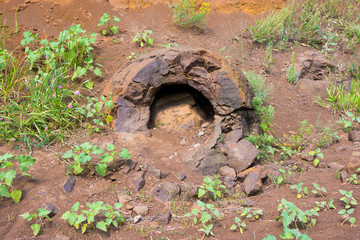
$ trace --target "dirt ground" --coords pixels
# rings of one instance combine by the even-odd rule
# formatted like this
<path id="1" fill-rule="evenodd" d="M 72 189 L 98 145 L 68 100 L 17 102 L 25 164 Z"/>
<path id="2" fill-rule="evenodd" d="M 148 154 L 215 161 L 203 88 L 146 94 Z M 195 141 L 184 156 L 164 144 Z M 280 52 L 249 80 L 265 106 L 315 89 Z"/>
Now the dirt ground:
<path id="1" fill-rule="evenodd" d="M 195 137 L 199 129 L 195 128 L 180 132 L 160 127 L 147 133 L 132 134 L 119 134 L 109 129 L 103 132 L 86 137 L 84 132 L 75 133 L 69 140 L 67 145 L 59 144 L 36 150 L 31 155 L 38 160 L 30 170 L 35 179 L 29 180 L 19 176 L 15 180 L 15 187 L 23 191 L 22 200 L 17 204 L 6 198 L 0 199 L 0 239 L 56 239 L 55 235 L 75 239 L 202 239 L 204 234 L 195 227 L 184 224 L 182 216 L 185 211 L 175 214 L 171 203 L 163 203 L 149 197 L 151 190 L 160 182 L 154 176 L 147 175 L 145 188 L 138 193 L 131 187 L 130 178 L 120 171 L 109 178 L 87 175 L 78 177 L 74 191 L 70 193 L 64 193 L 63 185 L 66 180 L 65 167 L 58 157 L 58 153 L 64 154 L 71 145 L 86 141 L 103 146 L 110 142 L 119 148 L 127 148 L 135 161 L 148 164 L 170 174 L 165 181 L 181 183 L 177 177 L 179 173 L 187 175 L 185 182 L 201 184 L 203 177 L 193 171 L 182 162 L 183 157 L 191 151 L 195 143 L 203 143 L 210 134 L 211 126 L 205 130 L 205 134 L 200 137 Z M 194 49 L 203 48 L 227 60 L 234 72 L 251 70 L 257 73 L 263 73 L 267 83 L 274 85 L 268 104 L 274 105 L 275 113 L 273 132 L 276 138 L 298 129 L 301 121 L 306 120 L 315 125 L 335 124 L 340 117 L 333 112 L 314 103 L 314 96 L 289 83 L 286 79 L 285 70 L 291 59 L 291 53 L 299 54 L 311 48 L 304 46 L 299 46 L 274 53 L 275 62 L 271 73 L 264 73 L 265 49 L 251 42 L 246 35 L 246 28 L 269 9 L 281 7 L 284 1 L 209 1 L 214 4 L 203 34 L 194 29 L 181 29 L 174 24 L 168 1 L 74 0 L 0 0 L 0 17 L 6 19 L 8 24 L 14 22 L 15 16 L 20 29 L 17 38 L 9 38 L 8 46 L 20 40 L 23 32 L 29 30 L 50 38 L 56 37 L 60 31 L 75 24 L 81 24 L 82 28 L 98 34 L 95 55 L 97 60 L 108 71 L 101 77 L 91 77 L 99 96 L 113 74 L 129 61 L 127 57 L 133 52 L 151 51 L 162 48 L 161 44 L 172 42 Z M 45 202 L 53 202 L 63 214 L 77 201 L 84 206 L 85 202 L 102 201 L 112 204 L 118 201 L 117 193 L 127 191 L 127 187 L 138 204 L 147 205 L 150 209 L 148 219 L 167 210 L 173 211 L 173 218 L 168 226 L 159 226 L 156 221 L 144 220 L 136 224 L 130 223 L 116 229 L 112 228 L 107 233 L 97 230 L 83 234 L 61 219 L 61 215 L 56 215 L 51 223 L 45 223 L 38 237 L 34 238 L 29 223 L 18 216 L 26 212 L 33 212 Z M 303 209 L 314 207 L 314 201 L 323 201 L 323 199 L 310 196 L 305 199 L 296 199 L 296 192 L 287 185 L 277 188 L 269 182 L 265 187 L 263 193 L 249 198 L 255 202 L 253 209 L 263 209 L 264 216 L 256 222 L 247 221 L 246 231 L 242 234 L 229 230 L 239 209 L 238 204 L 224 201 L 222 210 L 226 216 L 214 226 L 214 239 L 263 239 L 268 233 L 278 237 L 282 230 L 282 224 L 274 219 L 278 216 L 277 207 L 283 197 Z M 307 232 L 312 239 L 360 239 L 360 209 L 356 207 L 354 212 L 357 222 L 352 228 L 349 224 L 341 225 L 341 219 L 337 212 L 341 207 L 339 189 L 354 190 L 353 196 L 360 202 L 359 187 L 343 183 L 335 178 L 336 172 L 328 168 L 314 168 L 312 164 L 308 164 L 308 171 L 293 177 L 292 183 L 302 182 L 307 186 L 312 186 L 313 181 L 327 189 L 326 199 L 333 198 L 337 210 L 321 212 L 315 227 L 308 227 Z M 352 153 L 359 146 L 348 141 L 347 133 L 339 131 L 340 141 L 322 150 L 325 157 L 323 163 L 336 162 L 345 165 Z M 121 18 L 119 35 L 111 37 L 101 35 L 97 25 L 104 12 Z M 147 29 L 153 30 L 154 47 L 139 48 L 133 44 L 132 37 Z M 15 144 L 0 143 L 0 155 L 7 153 L 24 153 Z M 345 63 L 354 61 L 351 56 L 337 50 L 332 57 Z M 193 202 L 176 202 L 176 207 L 189 209 Z M 179 145 L 183 138 L 187 139 L 185 145 Z M 226 51 L 219 52 L 226 45 Z"/>

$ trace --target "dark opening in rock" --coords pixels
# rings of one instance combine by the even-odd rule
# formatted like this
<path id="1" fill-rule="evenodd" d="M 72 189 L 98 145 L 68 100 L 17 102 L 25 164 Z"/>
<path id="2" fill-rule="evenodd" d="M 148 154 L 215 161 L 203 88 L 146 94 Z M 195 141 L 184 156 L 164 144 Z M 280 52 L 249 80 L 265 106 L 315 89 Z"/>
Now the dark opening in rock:
<path id="1" fill-rule="evenodd" d="M 181 84 L 164 85 L 156 94 L 150 108 L 150 118 L 148 124 L 149 129 L 156 127 L 163 127 L 168 130 L 172 129 L 178 131 L 186 130 L 194 128 L 199 128 L 203 122 L 212 122 L 214 118 L 215 113 L 211 104 L 200 92 L 188 85 Z"/>

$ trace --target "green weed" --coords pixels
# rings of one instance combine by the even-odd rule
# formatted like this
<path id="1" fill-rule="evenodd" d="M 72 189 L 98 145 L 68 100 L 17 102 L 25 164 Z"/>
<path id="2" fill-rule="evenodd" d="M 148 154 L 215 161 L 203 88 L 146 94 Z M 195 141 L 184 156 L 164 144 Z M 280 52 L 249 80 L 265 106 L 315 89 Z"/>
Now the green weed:
<path id="1" fill-rule="evenodd" d="M 197 8 L 196 1 L 192 0 L 179 0 L 173 5 L 172 10 L 174 14 L 173 17 L 176 24 L 182 27 L 190 27 L 195 26 L 201 31 L 203 30 L 208 18 L 209 12 L 209 4 L 205 2 L 202 2 L 199 8 Z"/>
<path id="2" fill-rule="evenodd" d="M 35 221 L 37 222 L 33 224 L 32 223 L 30 227 L 33 231 L 34 236 L 37 236 L 39 233 L 43 224 L 42 219 L 45 218 L 49 220 L 50 221 L 52 221 L 48 215 L 51 212 L 45 209 L 39 208 L 38 211 L 38 213 L 29 214 L 28 212 L 21 215 L 20 216 L 24 219 L 28 221 L 30 221 L 33 219 L 37 220 Z"/>
<path id="3" fill-rule="evenodd" d="M 153 46 L 154 42 L 154 39 L 148 36 L 152 34 L 152 31 L 150 30 L 146 30 L 141 33 L 137 33 L 133 39 L 133 42 L 141 47 L 147 46 L 148 45 Z"/>
<path id="4" fill-rule="evenodd" d="M 106 29 L 102 30 L 101 34 L 105 36 L 109 34 L 117 34 L 119 31 L 119 27 L 115 26 L 112 26 L 110 22 L 111 18 L 115 24 L 120 22 L 120 19 L 115 16 L 114 15 L 112 19 L 108 13 L 104 13 L 102 17 L 101 16 L 100 21 L 97 27 L 100 27 L 105 25 L 106 23 L 107 25 Z"/>
<path id="5" fill-rule="evenodd" d="M 292 57 L 291 64 L 287 70 L 286 73 L 287 80 L 292 84 L 296 85 L 297 84 L 299 79 L 299 75 L 300 73 L 295 70 L 295 54 L 296 53 L 292 52 Z"/>
<path id="6" fill-rule="evenodd" d="M 200 187 L 199 185 L 198 194 L 198 198 L 205 196 L 214 200 L 220 199 L 223 195 L 225 191 L 226 187 L 223 185 L 222 185 L 220 180 L 219 179 L 219 175 L 216 175 L 216 176 L 212 178 L 213 177 L 206 176 L 203 181 L 203 183 Z"/>
<path id="7" fill-rule="evenodd" d="M 354 208 L 353 207 L 357 205 L 357 201 L 355 199 L 352 195 L 353 191 L 352 190 L 350 191 L 339 190 L 340 194 L 344 196 L 339 200 L 341 201 L 345 204 L 345 208 L 340 210 L 338 213 L 338 214 L 342 216 L 344 220 L 343 221 L 341 225 L 343 225 L 347 220 L 352 226 L 354 225 L 356 221 L 355 217 L 350 217 L 350 215 L 354 212 Z"/>

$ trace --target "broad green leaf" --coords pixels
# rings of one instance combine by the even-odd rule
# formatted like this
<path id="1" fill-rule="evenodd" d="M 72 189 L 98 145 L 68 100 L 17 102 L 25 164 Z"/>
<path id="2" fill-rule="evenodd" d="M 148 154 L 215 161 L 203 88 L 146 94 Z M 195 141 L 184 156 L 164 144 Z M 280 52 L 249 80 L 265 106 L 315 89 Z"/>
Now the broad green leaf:
<path id="1" fill-rule="evenodd" d="M 236 230 L 237 228 L 237 227 L 234 223 L 230 228 L 230 230 Z"/>
<path id="2" fill-rule="evenodd" d="M 93 72 L 94 72 L 94 74 L 98 76 L 102 76 L 102 73 L 100 69 L 99 68 L 95 68 Z"/>
<path id="3" fill-rule="evenodd" d="M 0 172 L 0 180 L 4 181 L 6 185 L 11 186 L 13 179 L 16 175 L 16 171 L 12 169 L 9 169 L 7 172 L 5 171 Z"/>
<path id="4" fill-rule="evenodd" d="M 29 169 L 28 167 L 33 165 L 36 161 L 37 160 L 29 156 L 25 155 L 20 155 L 16 157 L 16 159 L 20 164 L 19 169 L 22 171 L 28 171 Z"/>
<path id="5" fill-rule="evenodd" d="M 131 158 L 130 154 L 128 150 L 124 148 L 122 148 L 119 154 L 119 157 L 125 159 L 131 159 Z"/>
<path id="6" fill-rule="evenodd" d="M 23 193 L 19 190 L 15 190 L 11 192 L 10 195 L 16 204 L 17 203 L 20 201 L 22 194 Z"/>
<path id="7" fill-rule="evenodd" d="M 107 164 L 105 163 L 101 163 L 97 165 L 96 164 L 95 170 L 96 168 L 96 172 L 98 172 L 101 176 L 105 176 L 107 169 Z"/>
<path id="8" fill-rule="evenodd" d="M 27 212 L 28 213 L 25 213 L 19 216 L 28 221 L 31 221 L 33 219 L 33 215 L 31 215 Z"/>
<path id="9" fill-rule="evenodd" d="M 71 207 L 71 211 L 75 212 L 78 211 L 80 204 L 81 203 L 77 202 Z"/>
<path id="10" fill-rule="evenodd" d="M 0 157 L 0 162 L 7 161 L 13 157 L 13 154 L 9 153 L 8 153 L 6 154 L 5 154 L 1 156 Z"/>
<path id="11" fill-rule="evenodd" d="M 114 105 L 113 101 L 110 99 L 109 101 L 105 102 L 105 106 L 110 109 L 113 109 Z"/>
<path id="12" fill-rule="evenodd" d="M 80 214 L 80 216 L 79 214 L 75 223 L 77 225 L 78 225 L 85 221 L 86 219 L 86 217 L 84 215 Z"/>
<path id="13" fill-rule="evenodd" d="M 116 24 L 117 23 L 121 21 L 118 17 L 114 16 L 113 15 L 113 20 Z"/>
<path id="14" fill-rule="evenodd" d="M 85 223 L 82 227 L 82 234 L 84 234 L 87 228 L 87 223 Z"/>
<path id="15" fill-rule="evenodd" d="M 107 232 L 107 227 L 105 222 L 103 221 L 96 223 L 96 228 L 97 228 L 106 232 Z"/>
<path id="16" fill-rule="evenodd" d="M 210 214 L 205 211 L 204 211 L 202 215 L 201 220 L 203 224 L 211 220 L 212 218 Z"/>
<path id="17" fill-rule="evenodd" d="M 72 157 L 73 155 L 73 154 L 72 150 L 71 150 L 67 151 L 67 152 L 63 154 L 62 158 L 63 158 L 67 159 Z"/>
<path id="18" fill-rule="evenodd" d="M 8 191 L 7 186 L 2 184 L 1 186 L 0 184 L 0 196 L 6 197 L 10 198 L 11 197 Z"/>
<path id="19" fill-rule="evenodd" d="M 40 224 L 32 224 L 30 227 L 33 231 L 34 236 L 37 236 L 40 230 L 41 226 Z"/>
<path id="20" fill-rule="evenodd" d="M 113 116 L 109 115 L 107 115 L 106 122 L 108 124 L 110 124 L 113 120 Z"/>
<path id="21" fill-rule="evenodd" d="M 115 203 L 114 205 L 115 209 L 119 209 L 124 205 L 121 203 Z"/>
<path id="22" fill-rule="evenodd" d="M 100 17 L 100 21 L 98 25 L 98 26 L 102 26 L 106 24 L 110 19 L 110 15 L 106 13 L 105 12 L 101 18 Z"/>
<path id="23" fill-rule="evenodd" d="M 38 211 L 38 216 L 43 217 L 48 216 L 50 213 L 50 211 L 42 208 L 39 208 Z"/>
<path id="24" fill-rule="evenodd" d="M 114 144 L 110 143 L 108 144 L 107 145 L 106 149 L 111 152 L 115 150 L 115 148 Z"/>
<path id="25" fill-rule="evenodd" d="M 89 90 L 93 89 L 94 84 L 93 81 L 89 80 L 87 80 L 84 84 L 86 88 L 91 89 Z"/>
<path id="26" fill-rule="evenodd" d="M 276 237 L 272 235 L 268 235 L 264 237 L 263 240 L 276 240 Z"/>
<path id="27" fill-rule="evenodd" d="M 104 155 L 99 158 L 101 158 L 101 162 L 104 163 L 109 163 L 113 161 L 114 160 L 112 156 L 108 153 L 105 153 Z"/>
<path id="28" fill-rule="evenodd" d="M 95 103 L 94 108 L 96 112 L 100 112 L 100 111 L 102 107 L 100 102 L 96 102 L 98 103 Z"/>
<path id="29" fill-rule="evenodd" d="M 200 187 L 198 190 L 198 198 L 200 198 L 206 194 L 206 190 Z"/>

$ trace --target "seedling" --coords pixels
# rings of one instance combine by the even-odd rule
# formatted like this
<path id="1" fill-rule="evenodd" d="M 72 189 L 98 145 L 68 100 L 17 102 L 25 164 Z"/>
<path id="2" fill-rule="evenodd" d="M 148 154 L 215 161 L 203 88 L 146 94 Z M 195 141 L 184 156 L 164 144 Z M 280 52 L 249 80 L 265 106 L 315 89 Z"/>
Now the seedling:
<path id="1" fill-rule="evenodd" d="M 46 218 L 47 219 L 50 221 L 52 221 L 48 215 L 51 212 L 45 209 L 39 208 L 38 211 L 38 213 L 29 214 L 28 212 L 21 215 L 20 216 L 24 219 L 28 221 L 31 221 L 32 219 L 36 219 L 36 222 L 29 227 L 33 230 L 34 237 L 35 235 L 36 237 L 39 233 L 43 224 L 42 219 Z"/>
<path id="2" fill-rule="evenodd" d="M 100 18 L 100 22 L 97 27 L 103 26 L 103 25 L 107 24 L 107 31 L 106 29 L 102 30 L 102 35 L 104 35 L 104 36 L 111 33 L 113 34 L 117 34 L 119 30 L 119 27 L 115 26 L 112 26 L 110 23 L 111 18 L 109 14 L 105 13 L 104 13 L 102 17 Z M 120 19 L 115 16 L 114 15 L 112 19 L 114 23 L 116 23 L 120 22 Z"/>
<path id="3" fill-rule="evenodd" d="M 339 199 L 345 203 L 345 208 L 340 210 L 338 213 L 338 214 L 342 216 L 344 220 L 343 221 L 341 225 L 342 225 L 347 221 L 349 221 L 352 227 L 356 221 L 357 220 L 353 217 L 350 217 L 350 215 L 354 212 L 354 208 L 352 208 L 352 207 L 357 205 L 357 201 L 355 199 L 352 195 L 353 191 L 352 190 L 350 191 L 339 190 L 339 191 L 343 197 Z"/>
<path id="4" fill-rule="evenodd" d="M 313 192 L 314 196 L 319 195 L 323 197 L 324 197 L 323 193 L 327 193 L 327 191 L 325 187 L 320 187 L 318 184 L 314 183 L 313 182 L 313 186 L 315 187 L 315 190 L 312 190 L 312 194 Z"/>
<path id="5" fill-rule="evenodd" d="M 298 191 L 297 198 L 306 198 L 306 195 L 310 194 L 309 193 L 309 191 L 307 187 L 303 187 L 303 183 L 301 182 L 297 185 L 293 185 L 289 187 L 292 189 L 296 189 Z"/>
<path id="6" fill-rule="evenodd" d="M 252 213 L 250 208 L 243 208 L 240 215 L 241 217 L 245 217 L 245 219 L 248 219 L 252 221 L 258 220 L 263 214 L 262 209 L 256 210 L 255 209 Z"/>
<path id="7" fill-rule="evenodd" d="M 241 234 L 244 232 L 244 231 L 246 227 L 246 223 L 239 218 L 237 217 L 235 217 L 235 224 L 233 224 L 230 228 L 230 230 L 236 231 L 238 228 Z"/>
<path id="8" fill-rule="evenodd" d="M 133 42 L 141 47 L 143 47 L 147 45 L 153 46 L 154 42 L 154 39 L 148 36 L 152 34 L 152 31 L 150 30 L 145 30 L 145 31 L 140 34 L 141 33 L 137 33 L 133 39 Z"/>
<path id="9" fill-rule="evenodd" d="M 298 82 L 300 73 L 295 70 L 295 52 L 292 52 L 292 59 L 291 64 L 287 70 L 286 73 L 287 78 L 290 83 L 296 85 Z"/>
<path id="10" fill-rule="evenodd" d="M 292 176 L 292 172 L 289 170 L 279 169 L 279 170 L 281 174 L 277 177 L 271 177 L 272 181 L 272 182 L 275 186 L 280 187 L 281 185 L 290 183 L 289 177 L 290 178 Z"/>
<path id="11" fill-rule="evenodd" d="M 210 235 L 214 235 L 212 231 L 213 226 L 212 222 L 217 219 L 220 219 L 220 213 L 213 204 L 207 204 L 199 200 L 198 199 L 197 204 L 200 209 L 196 208 L 195 208 L 190 212 L 184 215 L 186 217 L 193 217 L 193 221 L 194 225 L 197 225 L 199 221 L 202 223 L 202 228 L 198 230 L 204 232 L 207 236 Z"/>
<path id="12" fill-rule="evenodd" d="M 354 129 L 353 124 L 354 122 L 359 123 L 360 123 L 360 119 L 359 115 L 357 118 L 353 113 L 347 111 L 345 114 L 346 114 L 346 117 L 344 118 L 340 118 L 340 119 L 337 123 L 341 124 L 343 126 L 344 130 L 345 131 L 349 131 L 353 129 Z"/>
<path id="13" fill-rule="evenodd" d="M 176 4 L 174 5 L 172 9 L 174 13 L 173 17 L 177 25 L 181 26 L 182 27 L 190 27 L 195 26 L 199 29 L 200 33 L 203 29 L 207 20 L 209 13 L 209 4 L 205 2 L 202 2 L 200 7 L 198 10 L 196 7 L 196 1 L 194 0 L 178 0 Z"/>
<path id="14" fill-rule="evenodd" d="M 83 235 L 86 231 L 89 226 L 95 230 L 95 227 L 103 231 L 107 232 L 108 228 L 112 225 L 117 228 L 121 224 L 125 223 L 124 217 L 119 213 L 119 209 L 124 205 L 120 203 L 114 203 L 114 209 L 111 205 L 105 204 L 101 201 L 99 201 L 91 204 L 87 201 L 86 205 L 89 209 L 85 210 L 81 210 L 81 214 L 77 213 L 80 205 L 78 201 L 73 205 L 70 211 L 65 212 L 62 216 L 62 220 L 68 220 L 70 225 L 75 227 L 77 229 L 81 228 L 82 233 Z M 106 219 L 101 221 L 96 222 L 97 218 L 101 211 Z"/>
<path id="15" fill-rule="evenodd" d="M 105 154 L 103 149 L 95 145 L 91 145 L 88 141 L 79 146 L 75 145 L 73 149 L 68 151 L 64 154 L 62 156 L 63 159 L 73 160 L 73 163 L 69 163 L 68 168 L 67 174 L 73 173 L 76 175 L 81 174 L 86 167 L 90 172 L 92 164 L 92 156 L 97 155 L 101 160 L 96 164 L 95 168 L 96 172 L 100 174 L 101 176 L 105 176 L 109 162 L 114 164 L 115 157 L 119 157 L 125 159 L 130 159 L 130 155 L 127 149 L 122 148 L 120 153 L 116 153 L 114 144 L 109 143 L 106 148 L 107 152 Z"/>
<path id="16" fill-rule="evenodd" d="M 207 195 L 207 197 L 211 197 L 214 200 L 220 199 L 224 193 L 225 186 L 221 184 L 221 182 L 219 179 L 219 175 L 218 175 L 213 178 L 206 176 L 203 181 L 203 184 L 199 187 L 198 194 L 198 198 L 200 198 L 204 196 L 205 195 Z"/>
<path id="17" fill-rule="evenodd" d="M 163 44 L 160 46 L 167 48 L 180 46 L 178 44 L 174 42 L 175 43 L 170 42 L 172 43 Z"/>
<path id="18" fill-rule="evenodd" d="M 29 167 L 33 165 L 36 161 L 35 159 L 29 156 L 25 155 L 19 155 L 15 158 L 13 154 L 9 153 L 0 156 L 0 169 L 7 169 L 7 171 L 4 170 L 0 171 L 0 196 L 9 198 L 11 197 L 16 204 L 20 201 L 22 194 L 22 190 L 16 190 L 12 185 L 13 179 L 16 177 L 17 171 L 13 169 L 14 167 L 14 158 L 19 164 L 19 172 L 24 176 L 34 178 L 29 174 L 25 172 L 29 170 Z"/>
<path id="19" fill-rule="evenodd" d="M 308 153 L 309 155 L 318 157 L 322 159 L 324 159 L 324 157 L 323 153 L 322 153 L 320 148 L 318 148 L 314 151 L 311 151 Z M 315 158 L 314 161 L 314 166 L 317 167 L 320 161 L 318 158 Z"/>
<path id="20" fill-rule="evenodd" d="M 356 185 L 360 184 L 360 182 L 358 178 L 356 173 L 355 173 L 351 175 L 347 180 L 348 183 Z M 360 172 L 360 168 L 358 168 L 357 171 Z"/>
<path id="21" fill-rule="evenodd" d="M 336 209 L 336 208 L 333 203 L 334 201 L 333 199 L 329 199 L 328 202 L 324 201 L 320 202 L 316 202 L 315 200 L 316 207 L 315 205 L 314 210 L 318 212 L 322 210 L 326 210 L 327 208 L 327 210 Z"/>

